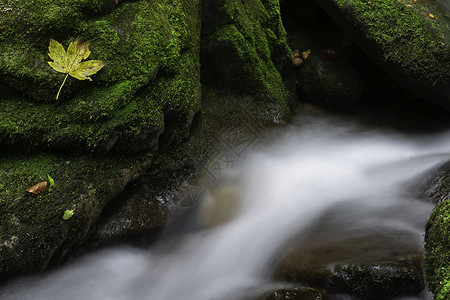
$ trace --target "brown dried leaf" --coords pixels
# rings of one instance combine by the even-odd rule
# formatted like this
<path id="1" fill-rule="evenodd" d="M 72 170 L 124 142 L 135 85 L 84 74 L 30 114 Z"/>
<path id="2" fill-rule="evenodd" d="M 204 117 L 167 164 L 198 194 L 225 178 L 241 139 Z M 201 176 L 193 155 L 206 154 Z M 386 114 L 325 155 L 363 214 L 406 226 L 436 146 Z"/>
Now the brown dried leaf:
<path id="1" fill-rule="evenodd" d="M 41 182 L 27 189 L 26 191 L 33 194 L 37 195 L 45 191 L 47 187 L 48 183 L 46 182 Z"/>
<path id="2" fill-rule="evenodd" d="M 305 61 L 311 52 L 311 50 L 309 49 L 307 50 L 303 52 L 302 51 L 302 56 L 304 60 L 305 58 Z"/>

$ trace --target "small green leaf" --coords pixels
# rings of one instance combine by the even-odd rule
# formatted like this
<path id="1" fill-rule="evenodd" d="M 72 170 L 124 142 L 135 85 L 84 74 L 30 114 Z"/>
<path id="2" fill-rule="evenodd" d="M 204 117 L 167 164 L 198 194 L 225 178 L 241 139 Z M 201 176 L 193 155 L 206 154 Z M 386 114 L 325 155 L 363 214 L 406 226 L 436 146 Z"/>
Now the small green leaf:
<path id="1" fill-rule="evenodd" d="M 67 220 L 71 218 L 73 216 L 74 212 L 74 210 L 67 210 L 64 212 L 63 219 L 63 220 Z"/>
<path id="2" fill-rule="evenodd" d="M 48 179 L 48 181 L 50 185 L 50 188 L 54 187 L 54 181 L 47 173 Z"/>

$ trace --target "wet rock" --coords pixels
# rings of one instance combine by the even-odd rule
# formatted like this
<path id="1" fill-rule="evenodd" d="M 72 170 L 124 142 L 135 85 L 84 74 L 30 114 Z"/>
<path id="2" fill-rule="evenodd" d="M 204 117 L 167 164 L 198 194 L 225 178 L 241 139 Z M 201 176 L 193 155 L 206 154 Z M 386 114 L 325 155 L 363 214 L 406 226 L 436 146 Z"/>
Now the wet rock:
<path id="1" fill-rule="evenodd" d="M 407 246 L 387 238 L 374 236 L 370 237 L 363 237 L 345 238 L 339 241 L 306 241 L 306 245 L 289 252 L 290 253 L 281 263 L 276 275 L 278 279 L 304 284 L 321 289 L 325 289 L 331 293 L 341 293 L 375 298 L 379 295 L 386 297 L 392 297 L 418 294 L 424 287 L 422 268 L 423 255 L 420 249 L 407 248 Z"/>
<path id="2" fill-rule="evenodd" d="M 292 300 L 332 300 L 328 296 L 318 290 L 307 287 L 302 288 L 298 288 L 280 289 L 271 293 L 271 294 L 263 300 L 283 300 L 287 299 Z"/>
<path id="3" fill-rule="evenodd" d="M 435 203 L 438 204 L 450 198 L 450 161 L 439 168 L 435 171 L 428 175 L 422 188 L 423 188 L 425 196 L 426 197 L 431 200 Z"/>
<path id="4" fill-rule="evenodd" d="M 344 265 L 335 267 L 328 282 L 327 290 L 331 293 L 357 295 L 369 299 L 390 299 L 396 297 L 410 295 L 415 295 L 421 292 L 425 286 L 422 271 L 421 257 L 409 258 L 383 263 L 378 263 L 363 265 Z"/>
<path id="5" fill-rule="evenodd" d="M 285 250 L 286 256 L 280 261 L 279 266 L 275 273 L 277 279 L 304 285 L 323 290 L 331 296 L 335 294 L 342 294 L 375 299 L 391 298 L 417 294 L 424 288 L 424 283 L 422 267 L 423 260 L 422 243 L 417 240 L 417 236 L 400 228 L 390 232 L 384 232 L 375 228 L 368 230 L 354 227 L 352 220 L 353 214 L 345 214 L 349 210 L 344 206 L 326 212 L 310 229 L 307 235 L 299 237 L 297 244 L 287 245 Z"/>
<path id="6" fill-rule="evenodd" d="M 88 239 L 82 244 L 76 254 L 116 243 L 129 242 L 135 242 L 141 245 L 153 242 L 158 236 L 166 222 L 170 210 L 167 203 L 162 202 L 153 196 L 149 187 L 141 184 L 139 180 L 128 185 L 121 194 L 117 197 L 111 200 L 102 212 L 100 219 L 90 231 Z"/>
<path id="7" fill-rule="evenodd" d="M 426 226 L 425 239 L 425 274 L 429 290 L 439 299 L 446 299 L 450 297 L 450 291 L 446 288 L 450 282 L 450 264 L 447 263 L 450 261 L 450 251 L 448 233 L 450 230 L 449 215 L 450 217 L 450 162 L 448 162 L 430 173 L 427 177 L 425 181 L 421 186 L 421 192 L 425 194 L 423 195 L 437 205 L 433 210 Z"/>

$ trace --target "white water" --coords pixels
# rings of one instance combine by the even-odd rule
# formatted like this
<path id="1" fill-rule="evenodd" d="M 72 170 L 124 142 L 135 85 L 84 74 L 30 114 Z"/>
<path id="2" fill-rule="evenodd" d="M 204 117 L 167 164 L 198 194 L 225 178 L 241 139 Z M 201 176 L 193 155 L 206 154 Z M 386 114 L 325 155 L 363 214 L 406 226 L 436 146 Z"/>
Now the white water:
<path id="1" fill-rule="evenodd" d="M 368 130 L 337 120 L 310 120 L 292 126 L 283 133 L 278 132 L 267 141 L 246 152 L 246 159 L 227 175 L 239 183 L 239 199 L 234 217 L 221 225 L 187 234 L 169 247 L 164 241 L 148 250 L 130 248 L 113 248 L 98 252 L 78 260 L 74 263 L 48 275 L 23 279 L 13 283 L 0 292 L 0 299 L 119 299 L 184 300 L 237 299 L 245 298 L 247 292 L 277 285 L 269 279 L 274 269 L 273 258 L 293 236 L 298 241 L 310 230 L 311 226 L 319 223 L 325 213 L 341 211 L 342 215 L 335 213 L 327 230 L 333 235 L 344 228 L 347 232 L 352 229 L 398 233 L 409 236 L 411 241 L 421 247 L 423 239 L 423 229 L 432 205 L 414 198 L 409 186 L 429 169 L 450 159 L 450 132 L 424 136 L 406 136 L 392 132 Z M 413 299 L 430 299 L 427 294 Z"/>

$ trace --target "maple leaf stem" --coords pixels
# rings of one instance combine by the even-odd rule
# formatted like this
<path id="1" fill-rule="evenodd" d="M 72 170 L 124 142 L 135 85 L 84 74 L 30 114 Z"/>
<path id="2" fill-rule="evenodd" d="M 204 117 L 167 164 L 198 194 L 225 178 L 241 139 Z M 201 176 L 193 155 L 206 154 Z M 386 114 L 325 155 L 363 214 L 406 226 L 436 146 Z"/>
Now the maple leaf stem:
<path id="1" fill-rule="evenodd" d="M 66 74 L 66 75 L 63 82 L 62 83 L 58 91 L 56 98 L 56 100 L 58 100 L 60 92 L 63 86 L 64 85 L 69 74 Z"/>

